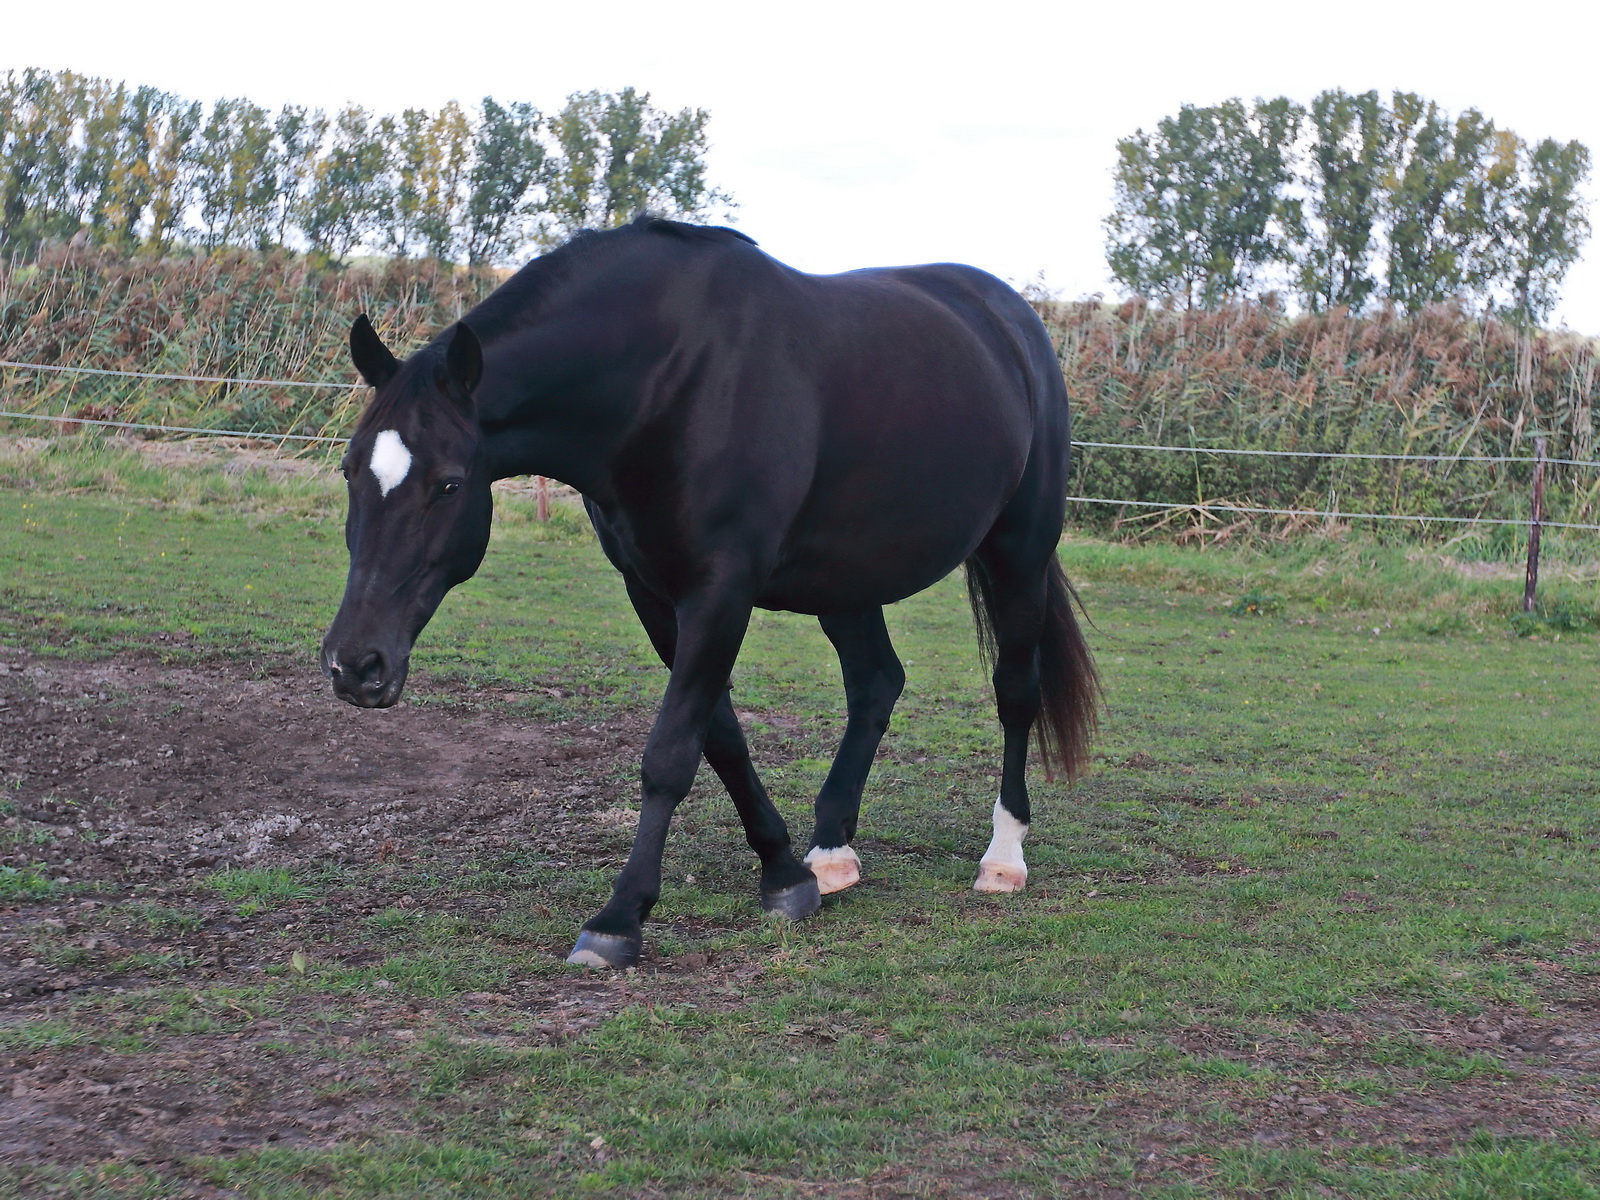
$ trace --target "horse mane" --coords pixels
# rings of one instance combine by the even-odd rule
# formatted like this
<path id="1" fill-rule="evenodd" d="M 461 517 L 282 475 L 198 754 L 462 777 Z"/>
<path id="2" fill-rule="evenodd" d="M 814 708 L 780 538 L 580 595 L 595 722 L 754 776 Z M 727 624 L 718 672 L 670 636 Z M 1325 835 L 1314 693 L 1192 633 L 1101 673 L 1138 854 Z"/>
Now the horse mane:
<path id="1" fill-rule="evenodd" d="M 616 259 L 647 238 L 668 237 L 689 244 L 725 244 L 739 242 L 754 246 L 756 240 L 730 227 L 695 225 L 641 212 L 625 225 L 609 229 L 581 229 L 562 244 L 528 263 L 462 318 L 485 342 L 537 318 L 561 286 L 589 267 Z"/>
<path id="2" fill-rule="evenodd" d="M 610 229 L 582 229 L 558 246 L 530 261 L 460 318 L 485 343 L 536 319 L 556 293 L 587 266 L 616 259 L 644 238 L 667 237 L 691 244 L 725 244 L 738 241 L 755 247 L 756 241 L 741 231 L 724 226 L 697 225 L 665 218 L 643 210 L 626 224 Z M 384 420 L 404 402 L 403 394 L 411 389 L 391 389 L 385 397 L 374 396 L 358 419 L 358 430 Z M 408 359 L 442 360 L 452 327 L 444 329 Z"/>

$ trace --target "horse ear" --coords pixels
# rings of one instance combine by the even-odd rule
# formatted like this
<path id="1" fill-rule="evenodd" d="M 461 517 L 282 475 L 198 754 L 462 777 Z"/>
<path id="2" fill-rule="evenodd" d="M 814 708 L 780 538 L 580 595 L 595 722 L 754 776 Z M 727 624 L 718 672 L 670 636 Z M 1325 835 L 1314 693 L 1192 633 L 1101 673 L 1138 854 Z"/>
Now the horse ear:
<path id="1" fill-rule="evenodd" d="M 399 362 L 383 343 L 367 316 L 364 312 L 352 324 L 349 341 L 352 361 L 367 384 L 373 387 L 381 386 L 394 376 L 399 368 Z"/>
<path id="2" fill-rule="evenodd" d="M 480 342 L 475 333 L 463 322 L 456 322 L 446 355 L 446 364 L 449 375 L 467 397 L 471 397 L 483 377 L 483 354 Z"/>

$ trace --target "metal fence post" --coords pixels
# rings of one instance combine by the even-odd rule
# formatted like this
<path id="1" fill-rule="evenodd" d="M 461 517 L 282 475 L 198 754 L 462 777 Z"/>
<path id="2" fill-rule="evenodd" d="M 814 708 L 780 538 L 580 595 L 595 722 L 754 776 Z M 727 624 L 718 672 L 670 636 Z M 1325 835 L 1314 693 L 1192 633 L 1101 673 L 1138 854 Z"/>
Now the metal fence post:
<path id="1" fill-rule="evenodd" d="M 1532 613 L 1535 609 L 1539 562 L 1544 482 L 1546 438 L 1538 436 L 1535 440 L 1535 464 L 1533 474 L 1530 531 L 1523 609 L 1524 613 Z"/>

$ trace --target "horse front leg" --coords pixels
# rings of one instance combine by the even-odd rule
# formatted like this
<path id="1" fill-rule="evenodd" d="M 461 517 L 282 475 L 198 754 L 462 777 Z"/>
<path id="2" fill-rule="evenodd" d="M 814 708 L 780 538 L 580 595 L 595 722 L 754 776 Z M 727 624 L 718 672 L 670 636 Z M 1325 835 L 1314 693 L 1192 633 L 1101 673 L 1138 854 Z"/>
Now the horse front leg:
<path id="1" fill-rule="evenodd" d="M 659 897 L 665 840 L 673 813 L 692 785 L 716 708 L 724 693 L 750 616 L 750 600 L 721 597 L 678 606 L 677 639 L 669 684 L 641 762 L 641 813 L 633 847 L 607 904 L 586 923 L 567 961 L 593 967 L 627 967 L 637 962 L 642 949 L 642 926 Z"/>
<path id="2" fill-rule="evenodd" d="M 760 897 L 765 911 L 801 918 L 816 910 L 816 886 L 811 871 L 795 857 L 786 823 L 772 802 L 753 765 L 729 692 L 725 687 L 717 701 L 705 739 L 704 757 L 724 784 L 745 829 L 747 840 L 761 862 Z M 670 671 L 674 663 L 678 635 L 676 614 L 672 606 L 645 586 L 637 577 L 625 571 L 627 590 L 634 607 L 656 651 Z"/>

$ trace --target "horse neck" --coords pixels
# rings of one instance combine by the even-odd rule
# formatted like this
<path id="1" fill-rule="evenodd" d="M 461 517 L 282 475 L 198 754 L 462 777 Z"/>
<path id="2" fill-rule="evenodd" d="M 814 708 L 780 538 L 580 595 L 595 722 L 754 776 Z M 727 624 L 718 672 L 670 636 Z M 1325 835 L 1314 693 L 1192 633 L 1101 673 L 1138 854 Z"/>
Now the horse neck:
<path id="1" fill-rule="evenodd" d="M 585 345 L 581 321 L 567 320 L 512 332 L 485 345 L 485 372 L 479 394 L 479 422 L 485 454 L 493 479 L 522 474 L 553 477 L 593 497 L 609 493 L 611 463 L 634 418 L 643 389 L 643 370 L 638 380 L 617 377 L 616 356 L 589 353 L 585 359 L 571 347 Z"/>

